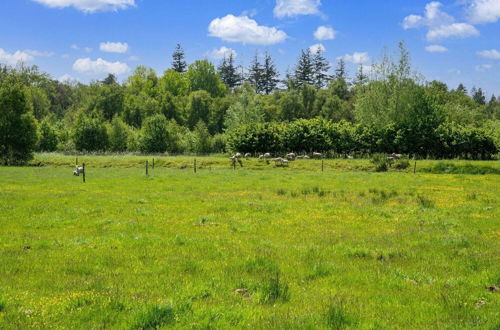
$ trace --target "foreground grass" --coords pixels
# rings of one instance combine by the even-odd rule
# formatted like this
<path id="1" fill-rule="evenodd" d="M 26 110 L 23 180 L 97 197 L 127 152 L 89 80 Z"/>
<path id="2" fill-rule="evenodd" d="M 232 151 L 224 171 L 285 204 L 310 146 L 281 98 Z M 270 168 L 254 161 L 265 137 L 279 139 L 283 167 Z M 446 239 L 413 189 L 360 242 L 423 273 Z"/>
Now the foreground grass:
<path id="1" fill-rule="evenodd" d="M 90 168 L 85 186 L 65 165 L 60 168 L 0 168 L 0 328 L 144 328 L 167 327 L 190 328 L 400 328 L 470 328 L 497 329 L 500 325 L 500 292 L 491 292 L 488 287 L 500 286 L 500 178 L 496 175 L 466 175 L 348 172 L 264 168 L 260 171 L 234 171 L 207 167 L 197 173 L 157 167 L 148 178 L 136 168 Z"/>

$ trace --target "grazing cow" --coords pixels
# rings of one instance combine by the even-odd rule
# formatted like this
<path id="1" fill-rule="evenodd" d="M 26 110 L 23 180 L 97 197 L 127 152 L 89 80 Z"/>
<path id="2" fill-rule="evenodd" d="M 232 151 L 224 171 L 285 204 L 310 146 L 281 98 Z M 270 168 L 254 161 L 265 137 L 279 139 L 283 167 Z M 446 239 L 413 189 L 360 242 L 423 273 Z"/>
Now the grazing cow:
<path id="1" fill-rule="evenodd" d="M 245 155 L 245 159 L 249 160 L 248 159 L 252 156 L 251 155 L 250 153 L 246 153 Z"/>
<path id="2" fill-rule="evenodd" d="M 346 157 L 349 159 L 354 159 L 354 157 L 349 155 Z"/>
<path id="3" fill-rule="evenodd" d="M 289 153 L 286 155 L 286 159 L 289 161 L 295 161 L 296 157 L 296 154 L 294 153 Z"/>
<path id="4" fill-rule="evenodd" d="M 273 161 L 274 161 L 276 166 L 282 166 L 283 164 L 284 159 L 280 157 L 276 158 L 274 158 Z"/>
<path id="5" fill-rule="evenodd" d="M 303 158 L 306 159 L 310 159 L 310 156 L 306 155 L 304 155 Z"/>
<path id="6" fill-rule="evenodd" d="M 300 159 L 304 159 L 304 156 L 298 156 L 295 158 Z"/>
<path id="7" fill-rule="evenodd" d="M 75 167 L 75 171 L 73 173 L 74 176 L 81 176 L 79 175 L 84 173 L 84 169 L 83 167 L 79 167 L 77 164 Z"/>
<path id="8" fill-rule="evenodd" d="M 319 159 L 322 158 L 322 154 L 320 153 L 314 152 L 313 154 L 313 158 Z"/>
<path id="9" fill-rule="evenodd" d="M 393 153 L 389 156 L 392 157 L 394 159 L 400 159 L 402 158 L 402 154 L 399 154 Z"/>

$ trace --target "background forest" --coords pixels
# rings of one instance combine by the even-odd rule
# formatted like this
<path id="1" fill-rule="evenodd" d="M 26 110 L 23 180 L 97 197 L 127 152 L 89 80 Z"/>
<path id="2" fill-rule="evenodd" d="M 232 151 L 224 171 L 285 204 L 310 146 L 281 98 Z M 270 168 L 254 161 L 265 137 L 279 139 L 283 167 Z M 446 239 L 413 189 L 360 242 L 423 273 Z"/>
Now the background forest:
<path id="1" fill-rule="evenodd" d="M 342 59 L 332 68 L 320 49 L 314 54 L 309 50 L 301 51 L 294 70 L 281 76 L 270 54 L 256 54 L 249 68 L 238 67 L 231 53 L 216 66 L 207 60 L 198 60 L 191 64 L 186 63 L 182 47 L 178 45 L 172 57 L 171 67 L 161 74 L 141 65 L 121 84 L 112 74 L 103 80 L 85 84 L 74 81 L 59 82 L 34 66 L 0 67 L 0 156 L 3 164 L 18 164 L 31 160 L 33 152 L 130 152 L 183 154 L 187 153 L 206 154 L 232 151 L 249 152 L 323 152 L 329 155 L 365 155 L 380 152 L 397 152 L 421 157 L 444 158 L 489 159 L 497 157 L 500 140 L 500 101 L 495 96 L 487 97 L 481 88 L 466 89 L 462 84 L 453 89 L 439 81 L 427 81 L 412 69 L 410 56 L 401 42 L 395 55 L 386 54 L 378 62 L 366 67 L 361 65 L 356 73 L 349 74 Z"/>

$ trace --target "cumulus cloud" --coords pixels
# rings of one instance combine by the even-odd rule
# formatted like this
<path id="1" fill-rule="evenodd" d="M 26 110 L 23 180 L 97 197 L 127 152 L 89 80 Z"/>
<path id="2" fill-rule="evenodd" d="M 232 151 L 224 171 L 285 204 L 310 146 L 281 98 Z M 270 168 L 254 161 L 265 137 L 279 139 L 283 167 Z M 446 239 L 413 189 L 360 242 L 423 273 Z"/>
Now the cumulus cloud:
<path id="1" fill-rule="evenodd" d="M 214 49 L 209 52 L 208 51 L 205 55 L 214 59 L 220 60 L 229 57 L 232 53 L 233 57 L 237 57 L 237 52 L 233 49 L 224 46 L 218 49 Z"/>
<path id="2" fill-rule="evenodd" d="M 435 53 L 443 53 L 448 51 L 449 50 L 445 47 L 440 45 L 430 45 L 426 47 L 425 46 L 425 50 L 428 52 Z"/>
<path id="3" fill-rule="evenodd" d="M 338 57 L 337 60 L 343 59 L 344 61 L 349 62 L 356 64 L 364 64 L 369 62 L 370 58 L 367 52 L 356 52 L 352 54 L 347 54 L 343 56 Z"/>
<path id="4" fill-rule="evenodd" d="M 479 65 L 475 67 L 475 70 L 478 72 L 485 72 L 489 70 L 493 67 L 491 64 L 481 64 L 483 65 Z"/>
<path id="5" fill-rule="evenodd" d="M 60 8 L 73 7 L 78 10 L 88 13 L 93 13 L 101 11 L 116 11 L 122 9 L 127 9 L 128 7 L 135 6 L 135 0 L 32 0 L 48 7 L 53 8 Z"/>
<path id="6" fill-rule="evenodd" d="M 499 51 L 495 49 L 490 49 L 492 50 L 486 50 L 478 52 L 477 54 L 482 57 L 490 59 L 500 59 L 500 51 Z"/>
<path id="7" fill-rule="evenodd" d="M 326 52 L 326 48 L 323 44 L 319 43 L 317 44 L 315 44 L 309 47 L 310 52 L 314 54 L 315 54 L 319 51 L 318 50 L 323 53 Z"/>
<path id="8" fill-rule="evenodd" d="M 55 55 L 55 53 L 53 52 L 44 51 L 32 50 L 27 50 L 23 51 L 30 55 L 34 57 L 51 57 Z"/>
<path id="9" fill-rule="evenodd" d="M 127 43 L 115 42 L 104 42 L 100 43 L 100 50 L 104 52 L 117 53 L 125 53 L 127 52 L 129 47 Z"/>
<path id="10" fill-rule="evenodd" d="M 126 63 L 118 62 L 109 62 L 99 58 L 93 62 L 90 58 L 80 58 L 75 61 L 73 65 L 73 69 L 78 72 L 82 73 L 93 74 L 104 74 L 111 73 L 109 74 L 119 75 L 128 72 L 130 69 Z"/>
<path id="11" fill-rule="evenodd" d="M 320 40 L 332 40 L 335 38 L 336 32 L 333 28 L 326 26 L 319 26 L 315 32 L 314 31 L 314 35 L 315 39 Z"/>
<path id="12" fill-rule="evenodd" d="M 500 18 L 500 1 L 496 0 L 470 0 L 469 5 L 467 9 L 468 19 L 473 23 L 493 23 L 497 22 Z"/>
<path id="13" fill-rule="evenodd" d="M 410 15 L 404 18 L 402 25 L 405 30 L 410 29 L 414 29 L 426 27 L 428 30 L 426 37 L 428 41 L 434 41 L 447 38 L 464 38 L 477 36 L 481 33 L 472 25 L 467 23 L 456 23 L 454 18 L 441 10 L 442 4 L 436 1 L 428 3 L 425 7 L 425 11 L 424 16 L 418 15 Z"/>
<path id="14" fill-rule="evenodd" d="M 454 23 L 449 25 L 445 25 L 429 30 L 427 34 L 427 40 L 432 41 L 440 40 L 452 37 L 457 38 L 466 38 L 470 37 L 479 36 L 480 32 L 473 26 L 469 24 L 465 23 Z"/>
<path id="15" fill-rule="evenodd" d="M 215 19 L 210 23 L 208 28 L 210 36 L 221 38 L 223 40 L 231 42 L 237 42 L 260 45 L 270 45 L 282 42 L 288 37 L 286 33 L 274 27 L 261 26 L 254 20 L 246 16 L 235 16 L 230 14 L 224 17 Z"/>
<path id="16" fill-rule="evenodd" d="M 274 14 L 276 18 L 295 17 L 301 15 L 311 15 L 320 14 L 319 8 L 321 5 L 321 0 L 276 0 L 276 5 L 274 9 Z"/>
<path id="17" fill-rule="evenodd" d="M 19 50 L 13 53 L 10 53 L 1 48 L 0 49 L 0 63 L 3 63 L 12 66 L 14 66 L 19 63 L 24 63 L 31 62 L 34 58 L 34 56 L 25 51 L 19 51 Z"/>

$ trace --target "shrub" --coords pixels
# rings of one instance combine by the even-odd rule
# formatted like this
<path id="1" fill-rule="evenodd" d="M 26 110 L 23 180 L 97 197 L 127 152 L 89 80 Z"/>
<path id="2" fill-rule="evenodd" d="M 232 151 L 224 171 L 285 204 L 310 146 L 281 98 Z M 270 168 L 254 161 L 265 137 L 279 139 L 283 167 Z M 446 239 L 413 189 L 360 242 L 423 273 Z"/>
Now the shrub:
<path id="1" fill-rule="evenodd" d="M 200 121 L 199 121 L 195 128 L 194 132 L 195 142 L 195 152 L 198 154 L 209 154 L 212 150 L 212 138 L 204 122 Z"/>
<path id="2" fill-rule="evenodd" d="M 129 128 L 120 118 L 114 117 L 109 128 L 109 140 L 110 150 L 116 152 L 122 152 L 127 150 L 127 145 Z"/>
<path id="3" fill-rule="evenodd" d="M 397 160 L 393 163 L 393 167 L 396 169 L 401 170 L 407 169 L 410 165 L 410 163 L 409 159 L 405 157 Z"/>
<path id="4" fill-rule="evenodd" d="M 167 121 L 163 114 L 157 114 L 146 119 L 143 126 L 141 133 L 140 144 L 140 151 L 147 153 L 164 153 L 167 149 L 169 145 L 169 134 L 167 130 Z"/>
<path id="5" fill-rule="evenodd" d="M 107 130 L 104 124 L 100 119 L 96 118 L 91 118 L 84 115 L 80 115 L 78 119 L 75 127 L 74 136 L 74 141 L 76 150 L 81 151 L 104 151 L 107 149 L 109 140 L 108 139 Z"/>
<path id="6" fill-rule="evenodd" d="M 375 166 L 375 171 L 380 172 L 384 172 L 388 171 L 389 166 L 389 162 L 386 155 L 378 153 L 373 155 L 371 161 Z"/>
<path id="7" fill-rule="evenodd" d="M 39 132 L 38 151 L 46 151 L 51 152 L 57 150 L 58 140 L 58 135 L 56 130 L 47 120 L 43 120 L 39 127 Z"/>

